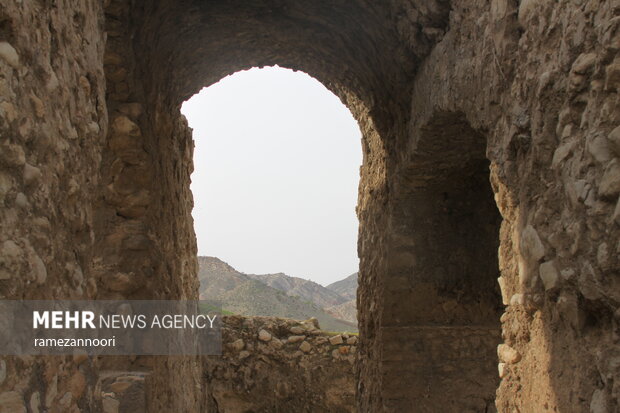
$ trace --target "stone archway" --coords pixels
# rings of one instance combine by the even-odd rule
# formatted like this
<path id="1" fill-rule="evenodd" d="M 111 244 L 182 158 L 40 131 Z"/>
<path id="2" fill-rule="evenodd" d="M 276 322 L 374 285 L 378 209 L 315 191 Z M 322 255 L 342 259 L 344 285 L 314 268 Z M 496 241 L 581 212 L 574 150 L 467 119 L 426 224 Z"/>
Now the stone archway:
<path id="1" fill-rule="evenodd" d="M 389 203 L 388 244 L 385 259 L 384 289 L 381 318 L 381 398 L 384 411 L 417 411 L 421 412 L 454 411 L 494 412 L 495 391 L 498 384 L 496 348 L 501 340 L 500 317 L 502 313 L 501 293 L 497 281 L 499 276 L 498 253 L 501 218 L 495 203 L 490 181 L 489 162 L 486 158 L 486 137 L 472 128 L 462 113 L 438 112 L 419 130 L 414 156 L 403 163 L 393 176 Z"/>
<path id="2" fill-rule="evenodd" d="M 405 411 L 416 407 L 431 412 L 433 408 L 486 410 L 492 404 L 497 383 L 494 352 L 499 339 L 499 296 L 497 284 L 498 217 L 488 183 L 489 174 L 485 156 L 486 139 L 469 127 L 462 114 L 437 114 L 423 129 L 415 157 L 403 164 L 390 148 L 407 139 L 411 89 L 411 74 L 442 32 L 446 10 L 438 1 L 415 11 L 419 18 L 409 48 L 403 46 L 401 30 L 384 22 L 400 18 L 397 7 L 378 7 L 370 2 L 315 2 L 307 5 L 292 1 L 269 3 L 244 1 L 234 5 L 188 1 L 181 3 L 156 2 L 130 9 L 122 2 L 113 2 L 106 8 L 109 39 L 106 53 L 110 134 L 102 170 L 102 184 L 107 195 L 98 208 L 106 226 L 101 231 L 101 252 L 113 249 L 119 276 L 107 283 L 100 296 L 191 297 L 194 291 L 195 247 L 190 217 L 191 133 L 179 112 L 180 104 L 203 87 L 243 68 L 276 64 L 310 73 L 337 94 L 357 119 L 362 130 L 364 155 L 357 211 L 360 221 L 359 253 L 361 261 L 359 298 L 361 339 L 358 375 L 358 401 L 362 411 Z M 166 384 L 154 381 L 151 387 L 160 399 Z M 190 361 L 176 369 L 197 374 Z M 157 400 L 159 406 L 178 404 L 180 400 Z M 481 248 L 469 248 L 471 243 L 482 240 Z M 137 240 L 159 241 L 142 246 Z M 149 285 L 146 289 L 135 290 L 136 285 Z M 118 249 L 127 242 L 135 247 Z M 162 374 L 170 366 L 159 366 Z M 103 256 L 101 262 L 114 262 Z"/>
<path id="3" fill-rule="evenodd" d="M 423 56 L 440 36 L 447 8 L 436 1 L 418 10 L 414 29 L 404 33 L 384 22 L 402 18 L 399 7 L 379 7 L 371 2 L 314 2 L 308 4 L 292 1 L 269 3 L 246 1 L 233 4 L 194 1 L 145 3 L 132 9 L 124 2 L 112 0 L 106 9 L 107 45 L 105 54 L 110 132 L 101 170 L 102 197 L 98 205 L 98 262 L 107 263 L 100 269 L 100 298 L 191 297 L 195 290 L 195 244 L 190 215 L 192 202 L 189 188 L 192 148 L 191 133 L 179 112 L 180 104 L 203 87 L 215 82 L 224 76 L 249 67 L 275 65 L 304 71 L 320 80 L 342 100 L 358 121 L 362 130 L 364 159 L 359 194 L 361 278 L 368 285 L 380 281 L 368 274 L 376 269 L 365 264 L 378 258 L 385 235 L 380 222 L 382 205 L 387 195 L 387 165 L 386 141 L 396 140 L 405 133 L 409 107 L 410 76 Z M 166 399 L 165 384 L 152 380 L 153 407 L 195 405 L 202 403 L 197 396 L 181 400 Z M 362 310 L 362 360 L 373 364 L 372 348 L 377 340 Z M 191 361 L 176 367 L 179 375 L 199 375 Z M 171 367 L 155 363 L 155 377 Z M 405 48 L 402 35 L 410 35 L 414 43 Z M 362 298 L 362 308 L 372 306 Z"/>
<path id="4" fill-rule="evenodd" d="M 110 131 L 100 170 L 100 197 L 96 204 L 96 253 L 94 272 L 100 284 L 98 298 L 191 297 L 195 290 L 195 248 L 190 216 L 191 133 L 178 111 L 181 102 L 202 88 L 237 70 L 274 64 L 310 73 L 341 98 L 359 122 L 363 135 L 364 162 L 357 210 L 360 221 L 359 251 L 361 262 L 359 303 L 361 335 L 357 402 L 362 411 L 397 411 L 417 407 L 430 411 L 439 404 L 449 408 L 490 409 L 497 380 L 492 367 L 499 332 L 500 296 L 495 283 L 499 265 L 495 257 L 499 219 L 488 184 L 488 156 L 494 163 L 494 191 L 508 220 L 501 232 L 504 306 L 516 297 L 507 320 L 516 325 L 511 342 L 522 353 L 545 345 L 531 346 L 521 339 L 529 334 L 530 312 L 539 309 L 545 292 L 537 280 L 540 260 L 551 260 L 553 255 L 531 257 L 514 242 L 533 219 L 519 209 L 515 194 L 528 175 L 524 170 L 533 134 L 555 143 L 548 130 L 533 131 L 532 121 L 523 107 L 510 107 L 506 83 L 513 78 L 511 57 L 520 35 L 514 2 L 494 1 L 490 11 L 482 3 L 450 4 L 446 1 L 422 2 L 391 2 L 383 5 L 361 0 L 353 2 L 241 1 L 232 3 L 189 1 L 178 2 L 154 1 L 130 5 L 111 0 L 106 7 L 107 46 L 105 60 Z M 203 402 L 197 394 L 187 394 L 182 401 L 163 391 L 168 383 L 153 382 L 153 407 L 189 410 Z M 507 377 L 499 394 L 505 408 L 535 405 L 540 399 L 516 396 L 509 388 L 524 383 L 520 377 Z M 200 375 L 190 359 L 175 366 L 169 362 L 155 363 L 155 377 L 173 369 L 178 378 Z M 531 286 L 520 285 L 517 261 L 528 260 L 527 275 L 534 278 Z M 546 383 L 544 399 L 553 402 L 557 385 Z M 475 87 L 469 84 L 470 65 L 476 68 Z M 478 21 L 485 22 L 488 33 L 476 29 Z M 535 355 L 521 365 L 535 365 Z M 462 377 L 463 370 L 472 370 L 472 376 Z M 542 323 L 553 324 L 549 313 Z M 477 242 L 480 248 L 462 248 Z M 451 347 L 439 356 L 434 351 Z M 570 111 L 561 120 L 569 123 Z M 454 252 L 445 259 L 446 249 Z"/>

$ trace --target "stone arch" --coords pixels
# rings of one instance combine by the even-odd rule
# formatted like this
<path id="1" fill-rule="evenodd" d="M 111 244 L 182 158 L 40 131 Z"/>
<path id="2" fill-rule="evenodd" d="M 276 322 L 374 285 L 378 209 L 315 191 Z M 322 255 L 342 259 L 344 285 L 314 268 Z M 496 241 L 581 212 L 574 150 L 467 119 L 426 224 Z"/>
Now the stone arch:
<path id="1" fill-rule="evenodd" d="M 442 31 L 448 9 L 444 2 L 434 1 L 417 10 L 414 29 L 385 22 L 402 19 L 403 6 L 397 3 L 384 8 L 367 1 L 344 2 L 254 1 L 224 2 L 180 1 L 152 1 L 131 3 L 113 0 L 105 6 L 107 43 L 104 57 L 110 126 L 101 168 L 101 196 L 96 206 L 98 227 L 95 232 L 100 253 L 94 273 L 99 275 L 100 297 L 151 296 L 151 292 L 168 296 L 187 296 L 194 287 L 190 275 L 195 269 L 193 232 L 191 228 L 191 195 L 188 188 L 192 150 L 191 133 L 179 111 L 182 102 L 201 89 L 238 70 L 277 64 L 283 67 L 304 71 L 320 81 L 340 98 L 358 121 L 363 137 L 364 162 L 358 212 L 361 217 L 373 207 L 386 185 L 385 142 L 404 134 L 409 111 L 411 74 Z M 181 274 L 182 282 L 172 281 L 171 273 Z M 181 259 L 177 258 L 179 249 L 190 252 Z M 173 208 L 160 208 L 165 202 Z M 406 35 L 410 43 L 401 42 Z"/>
<path id="2" fill-rule="evenodd" d="M 420 35 L 414 47 L 407 47 L 401 41 L 401 35 L 396 28 L 388 24 L 396 10 L 392 7 L 380 7 L 372 2 L 319 1 L 310 3 L 286 0 L 272 2 L 252 1 L 239 1 L 232 4 L 187 0 L 180 2 L 152 2 L 128 12 L 141 22 L 134 35 L 137 43 L 150 46 L 136 49 L 138 60 L 142 61 L 149 81 L 158 92 L 166 95 L 175 105 L 187 99 L 201 89 L 232 73 L 253 67 L 278 65 L 295 70 L 302 70 L 315 77 L 342 99 L 358 120 L 369 114 L 375 122 L 387 128 L 398 109 L 408 111 L 410 77 L 421 57 L 427 53 L 433 41 L 432 37 Z M 442 26 L 448 6 L 433 2 L 418 13 L 429 25 Z"/>
<path id="3" fill-rule="evenodd" d="M 496 376 L 493 358 L 476 359 L 466 347 L 476 340 L 485 342 L 485 353 L 495 349 L 498 311 L 471 279 L 461 280 L 454 274 L 459 264 L 472 267 L 477 257 L 463 251 L 441 276 L 430 275 L 427 284 L 412 280 L 401 294 L 403 273 L 426 274 L 428 269 L 410 263 L 414 255 L 438 257 L 442 251 L 423 249 L 409 231 L 423 228 L 429 236 L 436 225 L 444 231 L 436 241 L 451 247 L 472 240 L 462 233 L 450 238 L 447 230 L 453 221 L 443 222 L 443 215 L 427 223 L 438 207 L 464 208 L 475 216 L 476 196 L 449 182 L 452 177 L 467 178 L 466 185 L 475 186 L 488 175 L 484 155 L 485 139 L 469 127 L 461 114 L 438 114 L 422 129 L 415 157 L 398 167 L 386 160 L 399 158 L 391 151 L 409 138 L 408 124 L 411 108 L 412 73 L 442 31 L 447 9 L 438 1 L 416 11 L 427 26 L 404 42 L 398 25 L 385 22 L 398 20 L 398 6 L 379 7 L 370 2 L 270 2 L 248 1 L 232 3 L 188 1 L 178 2 L 147 2 L 131 7 L 124 2 L 111 1 L 106 10 L 107 35 L 106 62 L 110 131 L 101 171 L 104 198 L 99 205 L 99 250 L 115 259 L 99 258 L 108 264 L 101 270 L 100 297 L 161 298 L 192 297 L 196 289 L 196 249 L 190 214 L 192 202 L 189 186 L 192 150 L 191 132 L 179 111 L 181 103 L 199 90 L 238 70 L 275 64 L 311 74 L 337 95 L 357 119 L 363 136 L 363 162 L 357 211 L 360 221 L 359 255 L 361 259 L 359 308 L 361 333 L 358 399 L 361 407 L 391 411 L 410 407 L 428 387 L 428 359 L 424 369 L 411 358 L 428 356 L 424 348 L 392 348 L 404 332 L 427 332 L 424 342 L 446 345 L 452 339 L 464 339 L 465 357 L 455 356 L 446 368 L 482 368 L 485 376 Z M 446 406 L 450 408 L 473 396 L 476 407 L 490 403 L 497 381 L 491 378 L 477 389 L 449 374 L 430 383 L 435 389 L 430 400 L 437 402 L 448 386 L 460 387 Z M 178 400 L 167 400 L 152 382 L 152 407 L 180 405 Z M 189 363 L 175 370 L 181 375 L 195 368 Z M 402 373 L 412 381 L 404 388 L 394 383 L 402 380 Z M 495 289 L 497 276 L 492 277 L 485 287 Z M 153 367 L 164 374 L 170 367 L 163 364 Z M 465 170 L 453 167 L 457 162 L 466 162 Z M 426 207 L 412 214 L 411 205 Z M 391 361 L 385 354 L 397 352 L 397 358 Z M 381 385 L 368 384 L 378 375 Z M 449 146 L 464 145 L 462 153 Z M 461 297 L 469 298 L 464 312 Z M 455 298 L 454 287 L 460 288 L 461 296 Z M 187 403 L 202 403 L 197 396 Z M 413 310 L 423 310 L 417 319 Z M 412 260 L 421 265 L 426 258 Z M 427 331 L 416 327 L 438 327 Z M 401 245 L 399 238 L 411 238 Z"/>
<path id="4" fill-rule="evenodd" d="M 383 311 L 376 315 L 381 330 L 374 337 L 381 362 L 377 373 L 372 379 L 364 378 L 366 384 L 373 379 L 380 384 L 376 396 L 360 394 L 362 404 L 370 411 L 466 411 L 487 412 L 494 408 L 495 391 L 498 384 L 496 349 L 501 337 L 500 318 L 503 310 L 500 290 L 497 281 L 499 275 L 498 252 L 501 219 L 490 183 L 489 162 L 486 157 L 487 140 L 483 134 L 473 129 L 461 112 L 435 112 L 415 134 L 417 138 L 410 158 L 403 161 L 392 177 L 388 210 L 387 237 L 383 267 L 384 275 L 380 307 Z"/>

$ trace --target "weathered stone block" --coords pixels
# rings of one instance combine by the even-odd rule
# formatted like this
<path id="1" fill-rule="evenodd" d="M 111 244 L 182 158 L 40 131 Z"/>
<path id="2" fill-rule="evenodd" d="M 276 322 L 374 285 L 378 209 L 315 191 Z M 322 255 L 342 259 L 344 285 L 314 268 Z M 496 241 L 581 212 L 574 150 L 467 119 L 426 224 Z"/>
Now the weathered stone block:
<path id="1" fill-rule="evenodd" d="M 539 271 L 541 279 L 543 283 L 545 290 L 553 290 L 557 289 L 560 285 L 560 278 L 557 270 L 554 261 L 550 261 L 544 263 L 540 265 Z"/>
<path id="2" fill-rule="evenodd" d="M 0 58 L 4 60 L 7 64 L 11 66 L 12 68 L 17 69 L 20 67 L 20 62 L 18 54 L 15 48 L 9 43 L 4 41 L 0 43 Z"/>
<path id="3" fill-rule="evenodd" d="M 614 198 L 620 194 L 620 159 L 613 159 L 606 167 L 599 186 L 599 193 L 601 197 L 606 198 Z"/>

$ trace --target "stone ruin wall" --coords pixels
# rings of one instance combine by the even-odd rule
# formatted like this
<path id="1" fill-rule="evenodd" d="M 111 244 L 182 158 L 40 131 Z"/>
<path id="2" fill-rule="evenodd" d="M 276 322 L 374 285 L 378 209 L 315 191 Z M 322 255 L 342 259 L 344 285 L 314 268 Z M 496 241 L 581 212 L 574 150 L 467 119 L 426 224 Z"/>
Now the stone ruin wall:
<path id="1" fill-rule="evenodd" d="M 97 199 L 98 169 L 108 127 L 108 115 L 103 64 L 105 37 L 102 6 L 99 2 L 61 1 L 54 8 L 47 2 L 12 1 L 0 3 L 0 288 L 1 299 L 62 299 L 96 297 L 99 286 L 92 270 L 95 238 L 94 205 Z M 2 357 L 0 364 L 0 409 L 3 413 L 96 411 L 95 388 L 98 376 L 97 361 L 77 355 L 73 357 Z"/>
<path id="2" fill-rule="evenodd" d="M 593 1 L 574 2 L 530 1 L 513 2 L 500 0 L 491 2 L 465 2 L 459 7 L 454 2 L 448 31 L 422 65 L 414 83 L 410 134 L 398 144 L 401 151 L 388 178 L 390 189 L 406 184 L 414 193 L 429 180 L 424 164 L 430 154 L 434 171 L 441 170 L 441 157 L 452 157 L 450 144 L 439 149 L 424 139 L 452 136 L 446 130 L 464 115 L 468 125 L 462 128 L 462 135 L 472 128 L 487 140 L 486 156 L 490 162 L 490 179 L 497 207 L 503 218 L 500 231 L 499 261 L 502 302 L 506 307 L 501 316 L 503 344 L 498 348 L 501 383 L 496 397 L 499 411 L 613 411 L 619 409 L 618 320 L 618 289 L 620 204 L 619 148 L 620 6 L 617 2 Z M 462 315 L 462 307 L 455 307 L 456 315 L 443 308 L 450 317 Z M 451 139 L 462 153 L 466 145 Z M 474 288 L 484 280 L 474 280 Z M 455 254 L 453 248 L 443 254 Z M 429 248 L 422 246 L 419 255 Z"/>
<path id="3" fill-rule="evenodd" d="M 0 293 L 2 298 L 51 299 L 122 299 L 193 298 L 198 285 L 195 241 L 190 214 L 192 202 L 188 185 L 193 145 L 187 124 L 174 124 L 176 138 L 161 149 L 152 137 L 169 137 L 161 127 L 161 135 L 153 133 L 153 124 L 144 110 L 145 100 L 140 79 L 136 74 L 126 2 L 75 1 L 58 2 L 54 7 L 44 2 L 12 2 L 0 5 L 1 122 L 2 142 L 0 179 L 2 196 Z M 76 357 L 7 357 L 0 362 L 0 411 L 97 412 L 106 407 L 101 392 L 102 381 L 118 370 L 169 378 L 177 375 L 175 382 L 192 381 L 190 389 L 181 393 L 166 391 L 170 382 L 156 379 L 149 386 L 149 411 L 200 411 L 204 397 L 200 362 L 195 358 L 120 357 L 94 358 Z"/>
<path id="4" fill-rule="evenodd" d="M 177 111 L 181 100 L 227 74 L 250 66 L 276 63 L 310 72 L 341 97 L 361 124 L 364 154 L 359 201 L 361 270 L 358 303 L 361 332 L 356 370 L 358 411 L 491 411 L 495 387 L 498 411 L 542 411 L 609 412 L 619 409 L 620 356 L 618 347 L 620 184 L 620 6 L 616 0 L 551 1 L 507 0 L 448 2 L 391 1 L 380 7 L 361 1 L 333 9 L 334 21 L 323 15 L 322 2 L 305 6 L 310 20 L 324 23 L 326 39 L 304 26 L 279 26 L 279 15 L 302 9 L 295 1 L 274 3 L 273 10 L 248 1 L 237 10 L 213 10 L 239 19 L 239 28 L 228 23 L 227 32 L 202 30 L 201 8 L 187 1 L 187 9 L 165 2 L 136 2 L 130 11 L 125 1 L 17 1 L 0 4 L 0 293 L 3 298 L 191 298 L 196 291 L 195 243 L 190 214 L 191 133 Z M 104 408 L 101 387 L 114 369 L 149 371 L 147 393 L 150 411 L 209 411 L 211 384 L 204 382 L 199 359 L 94 359 L 76 356 L 60 358 L 3 357 L 0 361 L 0 412 L 97 412 Z M 340 15 L 360 17 L 362 32 L 339 33 Z M 404 374 L 414 385 L 402 386 Z M 448 398 L 444 388 L 456 389 Z M 260 32 L 267 41 L 253 39 Z"/>
<path id="5" fill-rule="evenodd" d="M 383 239 L 382 252 L 374 254 L 363 246 L 375 239 L 371 232 L 361 232 L 361 287 L 359 308 L 382 308 L 386 320 L 377 312 L 361 312 L 361 385 L 368 390 L 358 394 L 363 411 L 403 411 L 417 406 L 416 411 L 436 411 L 441 393 L 432 391 L 432 376 L 415 375 L 421 382 L 413 398 L 401 389 L 385 399 L 405 369 L 437 365 L 465 346 L 457 339 L 446 337 L 446 353 L 430 348 L 431 362 L 417 360 L 413 351 L 408 353 L 412 363 L 403 368 L 403 359 L 397 356 L 395 366 L 378 363 L 376 355 L 392 351 L 388 345 L 391 329 L 412 330 L 411 321 L 396 319 L 417 316 L 418 330 L 428 323 L 452 329 L 474 320 L 453 321 L 468 313 L 451 302 L 450 294 L 428 301 L 423 297 L 445 287 L 446 273 L 435 276 L 429 287 L 422 257 L 428 257 L 434 246 L 454 246 L 441 235 L 443 222 L 425 228 L 422 218 L 432 216 L 428 203 L 436 189 L 447 195 L 445 177 L 464 184 L 462 174 L 445 170 L 444 162 L 475 151 L 461 137 L 475 133 L 484 136 L 494 199 L 501 214 L 499 261 L 502 304 L 507 307 L 500 318 L 503 344 L 498 348 L 501 382 L 496 396 L 498 411 L 613 411 L 618 409 L 618 311 L 618 183 L 618 81 L 620 34 L 617 2 L 589 1 L 568 3 L 491 1 L 452 3 L 449 29 L 421 66 L 414 83 L 408 132 L 388 149 L 388 172 L 384 211 L 392 209 L 392 215 L 381 219 L 393 232 Z M 478 394 L 470 402 L 448 401 L 445 409 L 481 411 Z M 445 247 L 434 263 L 454 259 L 455 249 Z M 416 219 L 401 216 L 404 201 L 409 211 L 426 210 Z M 463 375 L 464 360 L 457 356 L 455 377 Z M 421 289 L 422 296 L 407 300 L 404 291 Z M 450 129 L 465 119 L 458 134 Z M 432 208 L 452 206 L 440 200 Z M 459 160 L 459 165 L 470 165 L 472 158 Z M 477 279 L 468 288 L 479 286 L 485 279 Z M 460 208 L 478 209 L 464 202 Z M 417 273 L 417 280 L 404 275 Z M 378 329 L 383 322 L 391 328 Z M 419 303 L 415 316 L 410 312 Z M 470 228 L 479 234 L 480 226 Z M 407 194 L 403 201 L 396 194 Z M 368 331 L 376 335 L 369 341 Z M 449 374 L 440 379 L 451 380 Z"/>
<path id="6" fill-rule="evenodd" d="M 239 413 L 252 411 L 258 413 L 311 412 L 355 412 L 355 390 L 353 369 L 358 339 L 356 335 L 328 333 L 319 329 L 316 319 L 302 321 L 265 317 L 225 316 L 223 322 L 223 335 L 225 344 L 222 356 L 205 357 L 204 362 L 204 373 L 209 384 L 204 394 L 206 411 L 214 413 Z M 145 413 L 151 411 L 149 398 L 153 393 L 149 389 L 157 378 L 150 373 L 134 372 L 106 372 L 101 375 L 100 387 L 96 389 L 102 393 L 102 405 L 104 413 Z"/>
<path id="7" fill-rule="evenodd" d="M 227 316 L 224 320 L 223 338 L 226 344 L 222 357 L 208 357 L 205 362 L 205 373 L 209 384 L 208 393 L 207 411 L 215 413 L 241 412 L 274 413 L 294 411 L 303 412 L 355 412 L 355 387 L 353 370 L 357 348 L 358 339 L 357 335 L 327 333 L 319 329 L 316 320 L 297 321 L 267 317 L 255 317 Z"/>

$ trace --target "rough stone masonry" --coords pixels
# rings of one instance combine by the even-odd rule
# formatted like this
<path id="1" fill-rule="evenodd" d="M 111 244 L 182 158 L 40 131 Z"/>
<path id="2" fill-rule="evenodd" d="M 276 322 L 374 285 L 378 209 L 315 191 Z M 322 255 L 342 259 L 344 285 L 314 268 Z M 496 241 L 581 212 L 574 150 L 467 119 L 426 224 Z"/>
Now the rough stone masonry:
<path id="1" fill-rule="evenodd" d="M 0 2 L 0 298 L 7 299 L 172 299 L 197 297 L 196 243 L 192 227 L 190 180 L 193 147 L 191 132 L 178 109 L 184 100 L 227 75 L 253 66 L 278 65 L 310 73 L 340 97 L 360 123 L 364 154 L 357 212 L 360 222 L 358 249 L 361 261 L 358 300 L 360 332 L 356 364 L 355 403 L 359 412 L 614 412 L 620 409 L 620 262 L 620 3 L 616 0 L 313 0 L 135 0 L 15 0 Z M 5 357 L 0 360 L 0 412 L 100 412 L 117 406 L 102 388 L 128 381 L 142 383 L 148 412 L 218 412 L 208 396 L 222 383 L 208 379 L 209 363 L 194 357 L 160 358 L 89 358 L 77 353 L 72 357 Z"/>

